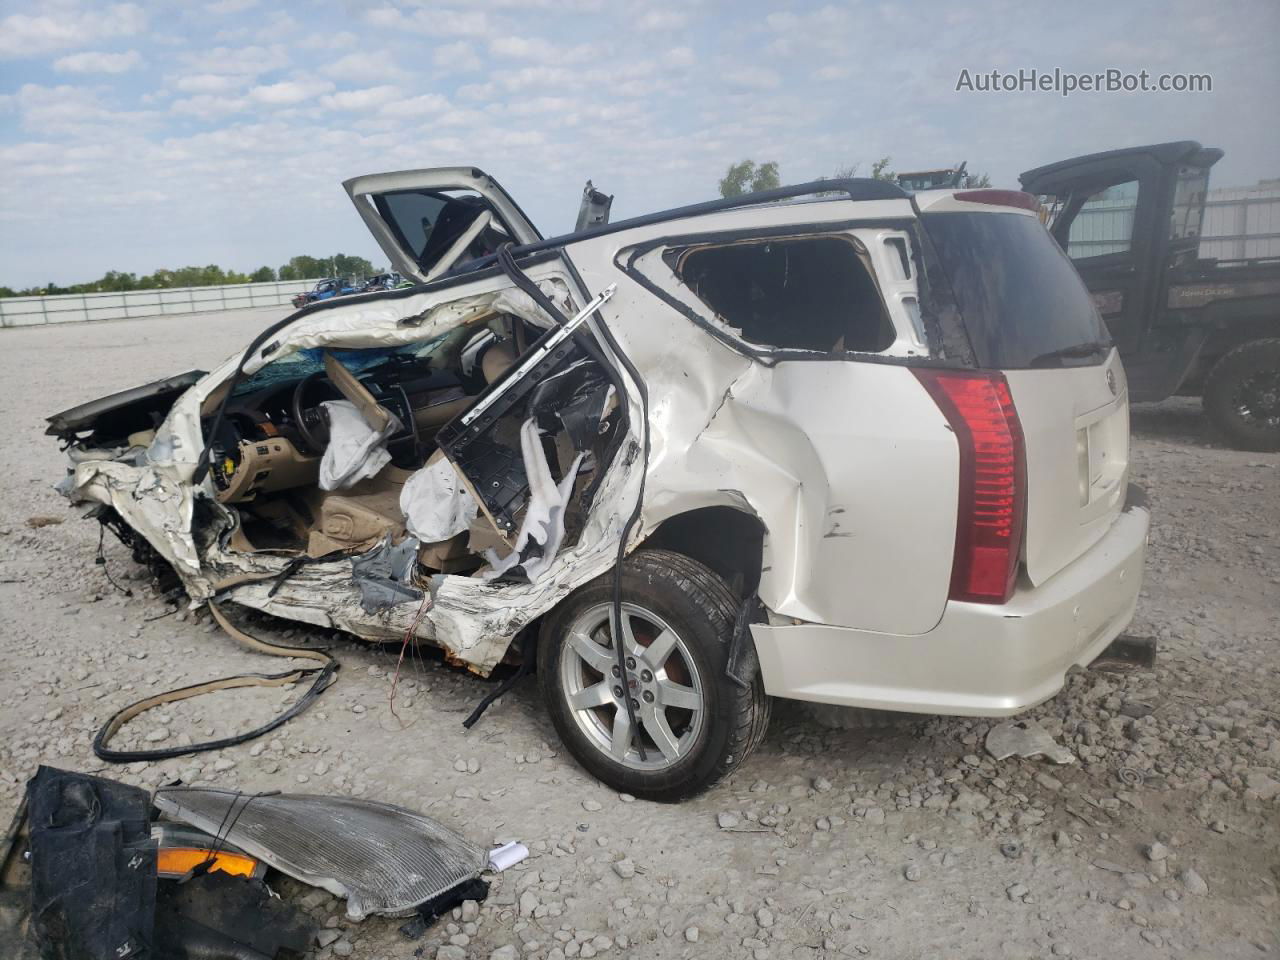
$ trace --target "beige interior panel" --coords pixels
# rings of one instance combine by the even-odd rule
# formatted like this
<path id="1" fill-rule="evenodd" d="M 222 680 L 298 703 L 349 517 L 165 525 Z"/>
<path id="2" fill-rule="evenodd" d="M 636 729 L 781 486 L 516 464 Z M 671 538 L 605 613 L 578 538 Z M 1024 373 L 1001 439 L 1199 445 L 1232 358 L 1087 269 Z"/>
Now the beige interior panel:
<path id="1" fill-rule="evenodd" d="M 220 503 L 235 503 L 253 499 L 259 495 L 317 483 L 320 458 L 304 455 L 285 437 L 270 437 L 261 441 L 243 441 L 239 444 L 240 460 L 227 488 L 216 493 Z M 224 465 L 214 463 L 214 469 L 223 469 Z"/>
<path id="2" fill-rule="evenodd" d="M 389 475 L 385 469 L 381 474 L 356 484 L 347 490 L 326 492 L 316 489 L 310 498 L 315 521 L 308 540 L 308 555 L 319 556 L 338 550 L 371 544 L 389 532 L 397 539 L 405 534 L 404 518 L 399 503 L 404 471 Z"/>
<path id="3" fill-rule="evenodd" d="M 416 408 L 413 415 L 416 424 L 421 435 L 431 436 L 447 423 L 463 412 L 474 403 L 475 397 L 463 396 L 435 404 Z"/>
<path id="4" fill-rule="evenodd" d="M 324 354 L 324 364 L 326 373 L 332 385 L 350 402 L 359 410 L 367 425 L 376 432 L 383 432 L 391 420 L 392 414 L 379 404 L 371 393 L 347 368 L 327 350 Z"/>

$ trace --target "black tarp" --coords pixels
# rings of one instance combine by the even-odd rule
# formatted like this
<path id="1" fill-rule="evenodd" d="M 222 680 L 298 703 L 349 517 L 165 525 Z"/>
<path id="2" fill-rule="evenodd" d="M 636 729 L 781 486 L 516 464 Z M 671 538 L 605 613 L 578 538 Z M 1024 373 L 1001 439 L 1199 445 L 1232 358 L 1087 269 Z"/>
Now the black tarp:
<path id="1" fill-rule="evenodd" d="M 148 791 L 113 781 L 41 766 L 28 784 L 31 884 L 31 929 L 45 960 L 131 960 L 156 956 L 152 949 L 157 878 L 156 869 L 157 846 L 150 835 Z"/>

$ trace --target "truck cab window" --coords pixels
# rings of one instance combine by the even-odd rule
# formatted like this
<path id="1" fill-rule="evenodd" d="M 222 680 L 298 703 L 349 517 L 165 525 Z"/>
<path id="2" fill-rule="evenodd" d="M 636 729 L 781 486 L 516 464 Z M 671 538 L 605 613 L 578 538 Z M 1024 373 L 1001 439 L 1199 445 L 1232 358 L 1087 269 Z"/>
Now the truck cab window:
<path id="1" fill-rule="evenodd" d="M 1135 213 L 1138 201 L 1139 185 L 1137 179 L 1111 185 L 1090 196 L 1073 219 L 1069 231 L 1068 254 L 1074 260 L 1127 252 L 1131 249 Z"/>
<path id="2" fill-rule="evenodd" d="M 1194 239 L 1200 237 L 1209 177 L 1208 167 L 1183 166 L 1178 169 L 1171 210 L 1170 239 L 1175 241 Z"/>

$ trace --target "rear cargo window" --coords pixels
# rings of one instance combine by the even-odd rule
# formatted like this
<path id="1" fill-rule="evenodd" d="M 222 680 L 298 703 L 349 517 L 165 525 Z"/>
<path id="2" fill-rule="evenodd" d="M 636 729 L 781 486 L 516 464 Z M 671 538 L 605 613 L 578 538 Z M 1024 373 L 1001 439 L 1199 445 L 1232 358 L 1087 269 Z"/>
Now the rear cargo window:
<path id="1" fill-rule="evenodd" d="M 991 368 L 1090 365 L 1103 362 L 1110 348 L 1110 337 L 1073 265 L 1036 218 L 1014 213 L 946 213 L 924 214 L 921 219 L 951 286 L 979 366 Z"/>
<path id="2" fill-rule="evenodd" d="M 758 345 L 825 352 L 880 352 L 893 343 L 896 335 L 873 278 L 863 260 L 859 247 L 850 238 L 829 236 L 744 241 L 720 246 L 687 248 L 676 252 L 675 270 L 684 282 L 729 325 L 738 329 L 743 339 Z"/>

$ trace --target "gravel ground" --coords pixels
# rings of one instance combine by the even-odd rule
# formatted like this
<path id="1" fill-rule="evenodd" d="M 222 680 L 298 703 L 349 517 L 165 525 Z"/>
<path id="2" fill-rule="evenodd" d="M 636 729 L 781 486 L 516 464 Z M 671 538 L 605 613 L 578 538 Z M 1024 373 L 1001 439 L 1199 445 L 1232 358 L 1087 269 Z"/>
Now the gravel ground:
<path id="1" fill-rule="evenodd" d="M 1133 410 L 1134 474 L 1150 493 L 1154 515 L 1145 587 L 1132 633 L 1158 636 L 1161 651 L 1155 670 L 1081 670 L 1058 697 L 1030 712 L 1081 760 L 1057 767 L 1040 760 L 993 761 L 982 748 L 991 721 L 909 717 L 868 729 L 863 714 L 780 703 L 763 746 L 728 783 L 680 807 L 634 802 L 591 781 L 561 750 L 529 682 L 502 700 L 468 733 L 460 720 L 492 686 L 425 653 L 405 663 L 393 714 L 388 701 L 393 653 L 262 617 L 241 618 L 266 638 L 330 642 L 343 665 L 339 681 L 311 710 L 270 737 L 222 752 L 106 769 L 89 750 L 93 734 L 108 713 L 148 692 L 242 671 L 280 668 L 239 651 L 202 613 L 173 612 L 154 597 L 120 545 L 107 538 L 108 568 L 132 598 L 111 587 L 93 561 L 98 533 L 51 490 L 65 462 L 42 425 L 51 411 L 156 377 L 221 360 L 281 312 L 276 310 L 0 331 L 3 490 L 0 497 L 0 815 L 8 820 L 26 780 L 40 761 L 150 786 L 173 779 L 238 788 L 349 793 L 421 809 L 480 842 L 521 839 L 534 855 L 498 878 L 486 904 L 465 907 L 412 943 L 386 918 L 348 924 L 341 903 L 315 891 L 301 899 L 325 928 L 317 955 L 367 958 L 756 957 L 1280 957 L 1280 674 L 1280 456 L 1229 451 L 1213 441 L 1194 401 L 1179 400 Z M 291 693 L 229 692 L 138 719 L 126 732 L 133 742 L 181 742 L 259 724 Z"/>

